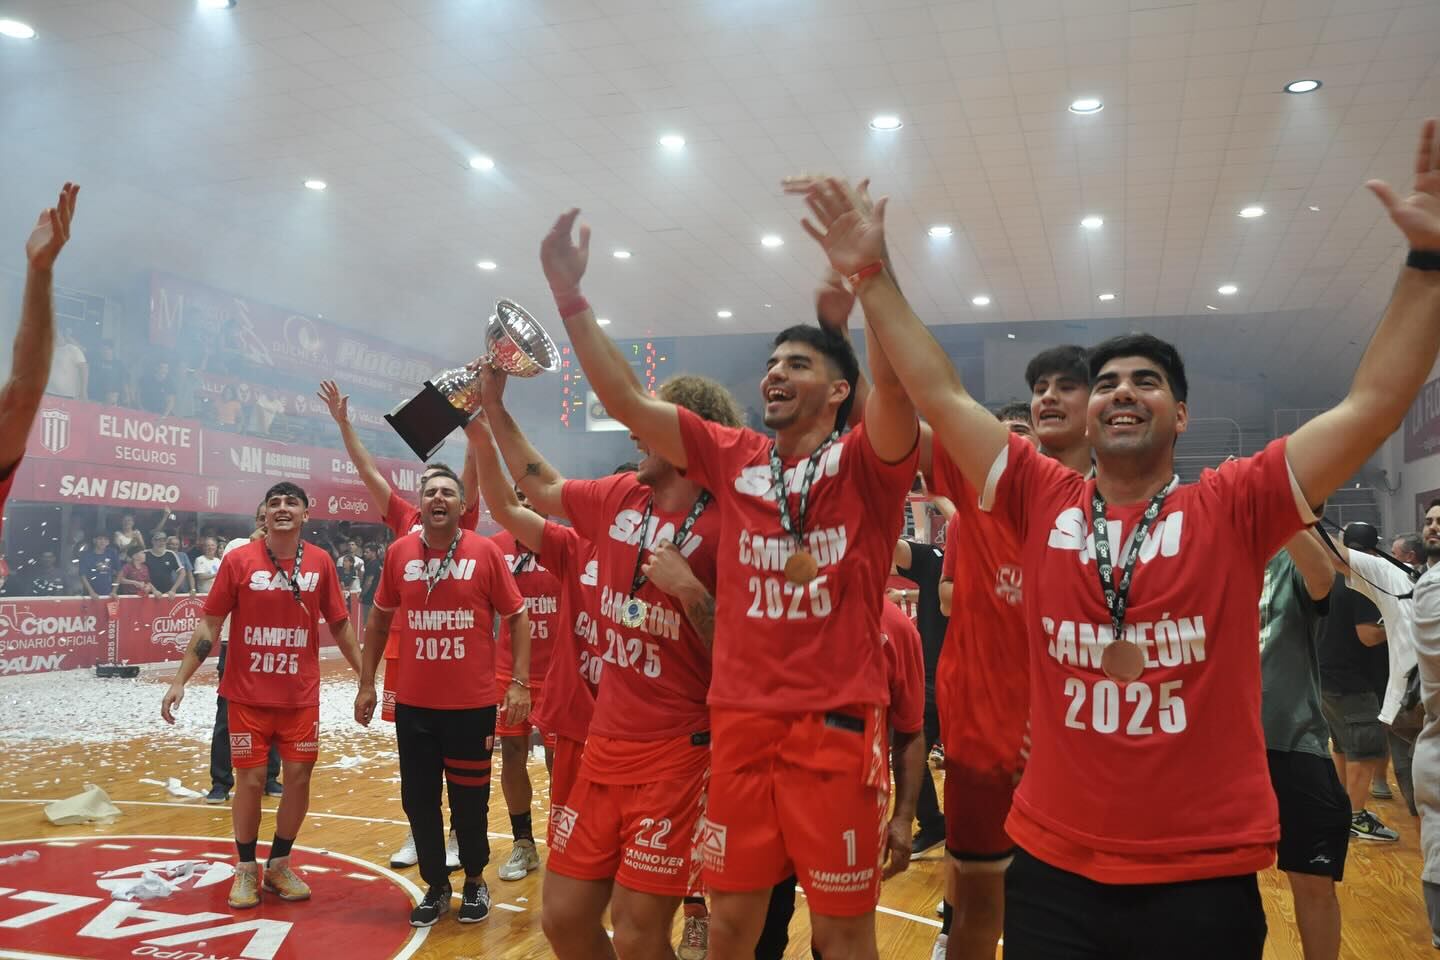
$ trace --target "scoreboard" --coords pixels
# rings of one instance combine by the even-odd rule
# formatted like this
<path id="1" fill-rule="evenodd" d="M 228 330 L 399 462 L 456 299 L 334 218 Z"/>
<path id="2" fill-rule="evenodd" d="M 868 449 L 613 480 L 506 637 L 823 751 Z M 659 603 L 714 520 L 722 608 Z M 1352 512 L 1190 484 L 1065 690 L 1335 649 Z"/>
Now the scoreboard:
<path id="1" fill-rule="evenodd" d="M 560 345 L 561 363 L 560 423 L 563 429 L 578 429 L 590 432 L 628 429 L 608 415 L 591 389 L 569 343 Z M 660 385 L 673 373 L 675 338 L 645 338 L 632 340 L 616 340 L 616 345 L 627 360 L 644 390 L 653 396 Z"/>

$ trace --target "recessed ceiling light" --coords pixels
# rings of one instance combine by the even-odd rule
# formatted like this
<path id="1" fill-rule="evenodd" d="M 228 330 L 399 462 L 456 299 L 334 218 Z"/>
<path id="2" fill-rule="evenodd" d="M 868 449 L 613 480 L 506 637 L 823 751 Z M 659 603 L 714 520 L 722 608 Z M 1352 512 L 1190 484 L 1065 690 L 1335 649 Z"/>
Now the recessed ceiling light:
<path id="1" fill-rule="evenodd" d="M 1238 292 L 1238 287 L 1234 284 L 1225 284 L 1217 287 L 1217 292 L 1225 296 L 1233 295 Z"/>
<path id="2" fill-rule="evenodd" d="M 1312 212 L 1320 212 L 1320 207 L 1316 205 L 1309 205 L 1308 209 Z"/>
<path id="3" fill-rule="evenodd" d="M 782 246 L 784 242 L 783 238 L 777 235 L 766 235 L 761 238 L 762 245 L 768 248 L 774 248 Z"/>
<path id="4" fill-rule="evenodd" d="M 480 260 L 476 265 L 479 269 L 487 271 L 496 270 L 497 265 L 494 261 L 486 260 Z"/>
<path id="5" fill-rule="evenodd" d="M 613 257 L 617 259 L 629 259 L 632 255 L 630 251 L 622 249 L 613 250 Z"/>
<path id="6" fill-rule="evenodd" d="M 1321 81 L 1310 79 L 1302 79 L 1286 84 L 1284 89 L 1286 93 L 1299 94 L 1312 92 L 1322 86 Z"/>
<path id="7" fill-rule="evenodd" d="M 902 121 L 898 116 L 886 114 L 873 117 L 869 124 L 870 128 L 877 131 L 892 131 L 900 129 L 903 125 Z"/>
<path id="8" fill-rule="evenodd" d="M 1239 211 L 1238 216 L 1242 218 L 1251 219 L 1263 216 L 1266 212 L 1264 208 L 1259 206 L 1247 206 Z"/>
<path id="9" fill-rule="evenodd" d="M 667 134 L 659 137 L 659 144 L 663 147 L 669 150 L 678 150 L 683 149 L 686 144 L 686 140 L 683 136 L 676 134 Z"/>
<path id="10" fill-rule="evenodd" d="M 36 37 L 36 31 L 26 23 L 10 19 L 0 19 L 0 35 L 14 39 L 28 40 Z"/>
<path id="11" fill-rule="evenodd" d="M 1013 333 L 1007 333 L 1007 339 L 1013 340 L 1016 339 L 1016 335 Z"/>
<path id="12" fill-rule="evenodd" d="M 973 305 L 980 307 L 988 306 L 991 302 L 991 297 L 983 295 L 979 295 L 974 297 L 973 297 L 971 301 Z"/>
<path id="13" fill-rule="evenodd" d="M 1109 302 L 1116 299 L 1116 294 L 1109 292 L 1098 294 L 1098 300 L 1104 302 Z"/>
<path id="14" fill-rule="evenodd" d="M 327 188 L 327 184 L 325 181 L 317 179 L 309 179 L 304 182 L 304 186 L 308 189 L 316 191 L 322 191 Z"/>
<path id="15" fill-rule="evenodd" d="M 607 318 L 600 317 L 602 318 L 597 318 L 597 324 L 601 326 L 605 326 L 610 325 L 611 321 Z"/>
<path id="16" fill-rule="evenodd" d="M 932 238 L 941 239 L 953 236 L 953 228 L 948 225 L 933 225 L 928 230 L 928 235 Z"/>
<path id="17" fill-rule="evenodd" d="M 468 164 L 471 169 L 482 171 L 488 171 L 494 169 L 495 163 L 492 158 L 482 155 L 477 155 L 469 159 Z"/>
<path id="18" fill-rule="evenodd" d="M 716 312 L 716 316 L 720 319 L 730 319 L 733 315 L 732 311 L 723 309 Z"/>
<path id="19" fill-rule="evenodd" d="M 1081 221 L 1081 225 L 1086 228 L 1094 230 L 1103 226 L 1104 221 L 1102 217 L 1097 215 L 1090 215 L 1085 217 Z"/>
<path id="20" fill-rule="evenodd" d="M 1216 311 L 1219 309 L 1215 306 L 1210 304 L 1206 304 L 1205 307 L 1208 310 L 1212 311 Z"/>
<path id="21" fill-rule="evenodd" d="M 200 7 L 208 9 L 226 9 L 234 7 L 236 0 L 199 0 Z"/>
<path id="22" fill-rule="evenodd" d="M 1097 113 L 1103 110 L 1104 105 L 1101 99 L 1094 97 L 1084 97 L 1072 101 L 1068 108 L 1070 112 L 1078 114 L 1085 115 Z"/>
<path id="23" fill-rule="evenodd" d="M 768 309 L 772 308 L 772 304 L 768 303 L 766 303 L 762 306 L 767 309 Z"/>

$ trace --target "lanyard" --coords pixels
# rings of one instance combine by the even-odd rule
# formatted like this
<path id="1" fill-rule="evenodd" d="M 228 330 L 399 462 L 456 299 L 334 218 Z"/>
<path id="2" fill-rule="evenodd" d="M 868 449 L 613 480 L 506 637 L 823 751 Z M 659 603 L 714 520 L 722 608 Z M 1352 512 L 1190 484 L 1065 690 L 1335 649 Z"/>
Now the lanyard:
<path id="1" fill-rule="evenodd" d="M 781 527 L 786 534 L 790 536 L 798 548 L 803 548 L 804 526 L 808 508 L 810 490 L 813 484 L 820 460 L 829 447 L 840 436 L 837 430 L 809 456 L 803 475 L 797 511 L 792 518 L 789 493 L 784 482 L 784 466 L 773 443 L 770 453 L 771 474 L 778 501 Z"/>
<path id="2" fill-rule="evenodd" d="M 293 572 L 287 575 L 270 546 L 267 538 L 264 542 L 267 555 L 279 574 L 284 577 L 296 602 L 304 606 L 298 581 L 301 570 L 302 557 L 305 544 L 303 540 L 298 540 Z"/>
<path id="3" fill-rule="evenodd" d="M 1097 565 L 1102 593 L 1111 614 L 1114 643 L 1122 640 L 1124 621 L 1133 574 L 1142 545 L 1159 512 L 1171 485 L 1167 485 L 1150 500 L 1132 536 L 1130 547 L 1123 560 L 1120 579 L 1116 583 L 1105 514 L 1106 504 L 1097 487 L 1092 497 L 1091 506 Z"/>
<path id="4" fill-rule="evenodd" d="M 462 536 L 462 531 L 457 529 L 456 533 L 449 546 L 441 562 L 432 575 L 428 569 L 428 545 L 424 539 L 423 532 L 420 536 L 423 554 L 427 562 L 427 569 L 426 573 L 427 587 L 426 601 L 427 605 L 431 594 L 443 577 L 451 562 Z"/>
<path id="5" fill-rule="evenodd" d="M 629 596 L 633 598 L 648 579 L 642 572 L 642 559 L 646 548 L 645 543 L 649 533 L 649 527 L 653 512 L 653 495 L 647 502 L 640 526 L 641 536 L 637 551 Z M 686 541 L 695 523 L 710 501 L 711 497 L 708 491 L 702 490 L 672 541 L 676 548 L 681 548 Z"/>
<path id="6" fill-rule="evenodd" d="M 524 549 L 516 558 L 511 569 L 512 576 L 518 575 L 527 562 L 536 555 L 532 550 Z"/>

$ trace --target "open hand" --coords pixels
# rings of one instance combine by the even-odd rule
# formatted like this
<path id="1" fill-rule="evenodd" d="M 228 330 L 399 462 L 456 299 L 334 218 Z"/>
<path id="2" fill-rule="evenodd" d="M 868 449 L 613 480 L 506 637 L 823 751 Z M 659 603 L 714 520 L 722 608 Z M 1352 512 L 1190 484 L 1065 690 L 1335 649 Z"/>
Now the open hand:
<path id="1" fill-rule="evenodd" d="M 843 182 L 833 177 L 812 186 L 806 195 L 806 202 L 818 222 L 818 226 L 807 218 L 802 221 L 802 226 L 824 249 L 832 266 L 844 276 L 852 275 L 865 267 L 884 259 L 886 253 L 883 220 L 888 198 L 882 197 L 869 211 L 861 193 L 852 190 Z"/>
<path id="2" fill-rule="evenodd" d="M 590 229 L 588 225 L 580 224 L 578 246 L 572 238 L 572 230 L 580 212 L 578 208 L 573 208 L 560 216 L 542 242 L 541 249 L 541 264 L 551 290 L 557 297 L 578 295 L 580 283 L 587 267 L 589 254 Z"/>
<path id="3" fill-rule="evenodd" d="M 26 254 L 31 269 L 44 272 L 51 270 L 61 250 L 69 238 L 79 187 L 67 181 L 60 192 L 56 206 L 42 211 L 26 245 Z"/>
<path id="4" fill-rule="evenodd" d="M 1398 196 L 1387 182 L 1376 180 L 1369 181 L 1366 185 L 1385 207 L 1391 218 L 1404 234 L 1411 249 L 1440 252 L 1440 135 L 1435 118 L 1431 118 L 1423 125 L 1416 154 L 1414 192 L 1403 199 Z"/>
<path id="5" fill-rule="evenodd" d="M 331 380 L 322 380 L 317 396 L 326 406 L 334 420 L 338 423 L 348 422 L 348 404 L 349 396 L 341 394 L 335 381 Z"/>

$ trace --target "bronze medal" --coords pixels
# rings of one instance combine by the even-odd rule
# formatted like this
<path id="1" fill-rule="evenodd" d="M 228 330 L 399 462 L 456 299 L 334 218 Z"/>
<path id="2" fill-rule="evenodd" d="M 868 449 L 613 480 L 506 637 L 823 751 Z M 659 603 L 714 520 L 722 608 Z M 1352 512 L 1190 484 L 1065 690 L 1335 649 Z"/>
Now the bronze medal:
<path id="1" fill-rule="evenodd" d="M 808 583 L 815 579 L 819 571 L 819 565 L 814 555 L 807 550 L 798 550 L 787 559 L 784 566 L 784 575 L 790 583 L 800 585 Z"/>
<path id="2" fill-rule="evenodd" d="M 1119 683 L 1129 683 L 1139 678 L 1144 669 L 1144 652 L 1137 643 L 1127 640 L 1119 640 L 1109 644 L 1103 649 L 1101 657 L 1101 667 L 1106 676 Z"/>

